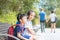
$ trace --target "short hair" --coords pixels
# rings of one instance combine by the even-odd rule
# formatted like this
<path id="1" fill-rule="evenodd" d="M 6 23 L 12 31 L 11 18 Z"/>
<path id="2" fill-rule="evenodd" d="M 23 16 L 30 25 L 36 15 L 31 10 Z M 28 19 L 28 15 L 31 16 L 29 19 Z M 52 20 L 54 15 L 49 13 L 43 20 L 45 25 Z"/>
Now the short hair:
<path id="1" fill-rule="evenodd" d="M 45 10 L 42 8 L 40 8 L 40 11 Z"/>
<path id="2" fill-rule="evenodd" d="M 27 15 L 25 14 L 20 14 L 20 12 L 17 16 L 17 20 L 18 22 L 20 18 L 21 19 L 25 16 Z"/>

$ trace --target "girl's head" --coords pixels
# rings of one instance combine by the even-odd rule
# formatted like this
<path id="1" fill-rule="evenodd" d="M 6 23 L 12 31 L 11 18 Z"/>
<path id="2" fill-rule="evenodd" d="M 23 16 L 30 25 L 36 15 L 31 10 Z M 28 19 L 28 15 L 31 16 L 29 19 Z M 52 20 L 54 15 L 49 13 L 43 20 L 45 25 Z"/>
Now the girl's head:
<path id="1" fill-rule="evenodd" d="M 51 11 L 51 13 L 54 13 L 54 11 Z"/>
<path id="2" fill-rule="evenodd" d="M 35 15 L 35 12 L 31 10 L 29 10 L 27 14 L 28 18 L 29 21 L 30 19 L 30 21 L 34 19 Z"/>
<path id="3" fill-rule="evenodd" d="M 25 24 L 27 19 L 27 16 L 24 14 L 18 14 L 17 17 L 18 22 Z"/>

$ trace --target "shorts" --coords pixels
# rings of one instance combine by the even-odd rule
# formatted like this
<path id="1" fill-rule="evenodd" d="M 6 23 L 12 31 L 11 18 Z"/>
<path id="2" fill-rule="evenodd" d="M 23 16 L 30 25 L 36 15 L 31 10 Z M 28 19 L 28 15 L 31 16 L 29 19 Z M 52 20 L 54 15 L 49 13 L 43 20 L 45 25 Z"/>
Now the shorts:
<path id="1" fill-rule="evenodd" d="M 26 34 L 21 34 L 24 38 L 28 39 L 32 36 Z"/>
<path id="2" fill-rule="evenodd" d="M 51 21 L 51 23 L 56 23 L 57 22 L 57 18 L 55 18 L 55 21 Z"/>
<path id="3" fill-rule="evenodd" d="M 44 23 L 45 21 L 46 20 L 42 21 L 41 20 L 39 21 Z"/>
<path id="4" fill-rule="evenodd" d="M 57 23 L 55 22 L 50 22 L 53 23 Z"/>
<path id="5" fill-rule="evenodd" d="M 53 21 L 50 22 L 52 23 L 56 23 L 56 21 L 51 22 Z"/>

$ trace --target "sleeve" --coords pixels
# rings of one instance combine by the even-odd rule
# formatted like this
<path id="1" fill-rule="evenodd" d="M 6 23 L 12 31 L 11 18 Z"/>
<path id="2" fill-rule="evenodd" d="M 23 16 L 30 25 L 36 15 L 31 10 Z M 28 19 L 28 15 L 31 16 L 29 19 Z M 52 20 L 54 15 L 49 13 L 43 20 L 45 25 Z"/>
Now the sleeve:
<path id="1" fill-rule="evenodd" d="M 46 16 L 46 12 L 42 12 L 45 14 Z"/>
<path id="2" fill-rule="evenodd" d="M 23 29 L 19 26 L 17 26 L 17 33 L 23 31 L 20 29 Z"/>
<path id="3" fill-rule="evenodd" d="M 25 28 L 29 27 L 28 22 L 26 22 L 25 27 Z"/>
<path id="4" fill-rule="evenodd" d="M 25 25 L 25 28 L 29 28 L 32 29 L 32 23 L 31 22 L 27 22 Z"/>

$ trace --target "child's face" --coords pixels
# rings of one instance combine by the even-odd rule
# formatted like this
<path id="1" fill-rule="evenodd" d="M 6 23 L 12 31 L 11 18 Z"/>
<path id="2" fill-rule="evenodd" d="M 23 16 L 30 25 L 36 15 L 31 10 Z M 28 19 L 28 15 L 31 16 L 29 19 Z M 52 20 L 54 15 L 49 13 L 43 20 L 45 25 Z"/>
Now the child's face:
<path id="1" fill-rule="evenodd" d="M 29 17 L 29 20 L 33 20 L 35 16 L 35 13 L 33 12 L 32 11 Z"/>
<path id="2" fill-rule="evenodd" d="M 25 24 L 27 20 L 27 16 L 24 16 L 21 20 L 22 23 Z"/>

